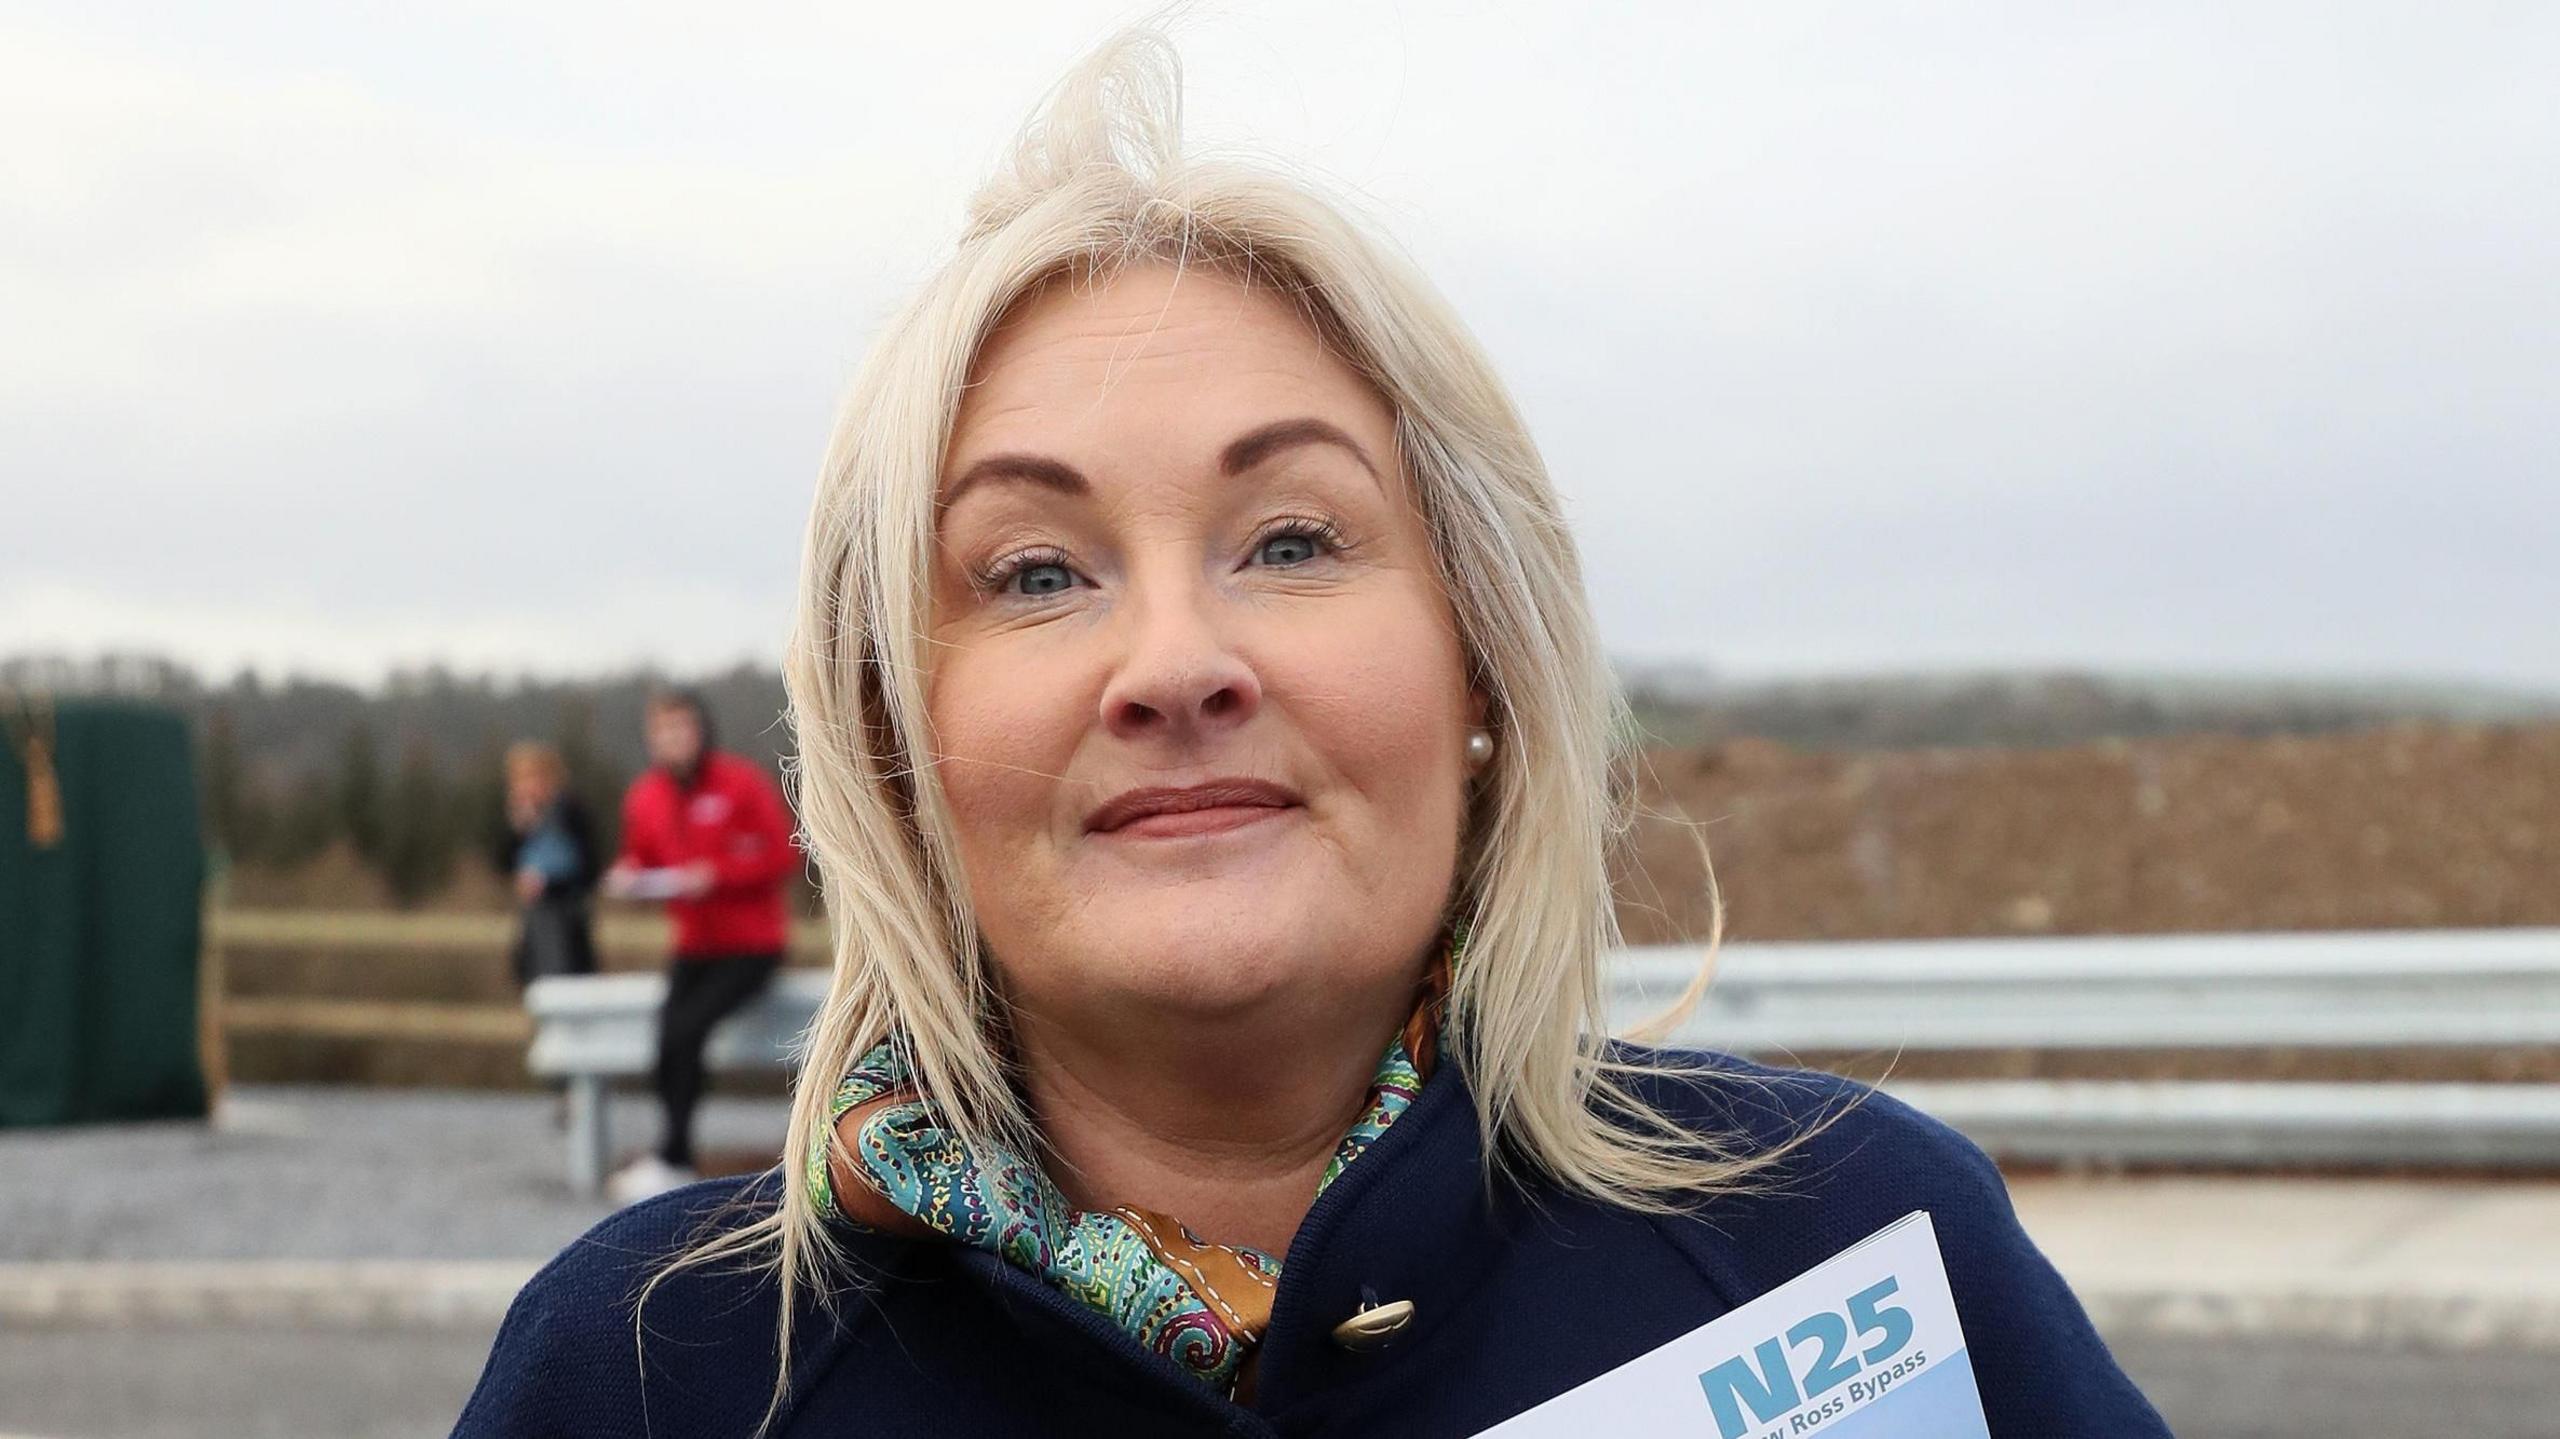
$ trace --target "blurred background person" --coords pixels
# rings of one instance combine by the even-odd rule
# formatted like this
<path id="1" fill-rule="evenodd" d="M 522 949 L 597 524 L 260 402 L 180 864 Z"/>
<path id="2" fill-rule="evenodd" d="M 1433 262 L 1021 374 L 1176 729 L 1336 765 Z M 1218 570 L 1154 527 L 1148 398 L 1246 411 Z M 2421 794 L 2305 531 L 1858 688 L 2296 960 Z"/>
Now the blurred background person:
<path id="1" fill-rule="evenodd" d="M 665 690 L 650 697 L 643 716 L 650 768 L 632 784 L 623 801 L 620 854 L 607 881 L 607 892 L 619 898 L 665 902 L 675 928 L 668 992 L 660 1017 L 655 1086 L 664 1112 L 661 1145 L 614 1174 L 607 1193 L 617 1204 L 629 1204 L 696 1179 L 691 1125 L 706 1083 L 704 1048 L 716 1024 L 762 993 L 780 964 L 790 928 L 784 886 L 798 858 L 787 808 L 776 784 L 756 764 L 716 749 L 709 713 L 699 695 Z"/>
<path id="2" fill-rule="evenodd" d="M 519 925 L 512 953 L 512 970 L 519 988 L 545 976 L 593 973 L 597 966 L 592 930 L 592 898 L 600 870 L 590 817 L 567 785 L 568 770 L 557 748 L 529 740 L 510 746 L 505 759 L 506 829 L 497 842 L 493 858 L 498 872 L 511 878 L 519 909 Z"/>

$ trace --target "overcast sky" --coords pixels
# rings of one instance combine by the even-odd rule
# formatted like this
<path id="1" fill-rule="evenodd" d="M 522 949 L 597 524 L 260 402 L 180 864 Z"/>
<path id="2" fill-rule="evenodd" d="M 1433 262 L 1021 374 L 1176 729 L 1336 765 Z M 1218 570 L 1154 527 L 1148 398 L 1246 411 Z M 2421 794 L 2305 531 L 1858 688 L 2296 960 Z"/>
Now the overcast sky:
<path id="1" fill-rule="evenodd" d="M 1572 506 L 1611 648 L 1754 676 L 1979 665 L 2471 679 L 2560 688 L 2560 5 L 1519 5 L 1290 3 L 1204 5 L 1183 24 L 1195 141 L 1250 144 L 1317 168 L 1418 257 L 1477 328 L 1520 395 Z M 145 647 L 197 662 L 373 676 L 398 663 L 588 672 L 648 659 L 683 669 L 775 656 L 786 621 L 802 516 L 834 399 L 886 311 L 948 246 L 965 197 L 1041 89 L 1132 7 L 1090 4 L 228 3 L 180 6 L 41 0 L 0 9 L 0 651 Z"/>

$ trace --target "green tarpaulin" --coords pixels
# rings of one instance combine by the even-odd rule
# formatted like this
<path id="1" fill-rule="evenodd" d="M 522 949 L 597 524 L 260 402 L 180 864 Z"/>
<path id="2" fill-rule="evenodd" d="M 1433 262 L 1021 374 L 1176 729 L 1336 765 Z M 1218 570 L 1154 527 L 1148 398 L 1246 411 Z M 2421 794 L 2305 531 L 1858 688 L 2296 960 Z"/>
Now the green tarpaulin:
<path id="1" fill-rule="evenodd" d="M 179 715 L 138 703 L 69 700 L 34 707 L 21 695 L 0 698 L 0 882 L 0 1127 L 204 1114 L 207 1100 L 199 1059 L 197 996 L 203 857 L 187 727 Z M 26 753 L 31 735 L 40 747 L 49 739 L 61 795 L 59 834 L 47 845 L 32 835 Z"/>

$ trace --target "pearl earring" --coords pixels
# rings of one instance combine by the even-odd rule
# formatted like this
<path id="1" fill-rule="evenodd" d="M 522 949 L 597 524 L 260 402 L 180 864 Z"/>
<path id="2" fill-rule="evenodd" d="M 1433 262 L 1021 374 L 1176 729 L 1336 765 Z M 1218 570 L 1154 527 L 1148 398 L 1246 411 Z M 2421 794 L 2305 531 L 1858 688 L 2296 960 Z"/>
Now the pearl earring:
<path id="1" fill-rule="evenodd" d="M 1471 769 L 1483 769 L 1494 757 L 1495 745 L 1492 734 L 1487 730 L 1479 728 L 1470 731 L 1465 742 L 1464 756 Z"/>

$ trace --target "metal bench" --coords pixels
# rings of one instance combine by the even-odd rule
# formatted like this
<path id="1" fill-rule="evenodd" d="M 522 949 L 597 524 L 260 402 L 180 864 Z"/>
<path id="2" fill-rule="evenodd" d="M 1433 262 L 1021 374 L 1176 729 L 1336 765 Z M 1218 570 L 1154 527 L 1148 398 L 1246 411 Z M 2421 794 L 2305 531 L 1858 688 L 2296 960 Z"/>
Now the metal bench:
<path id="1" fill-rule="evenodd" d="M 569 1095 L 568 1170 L 571 1187 L 581 1194 L 598 1193 L 613 1156 L 607 1090 L 613 1079 L 649 1074 L 655 1065 L 658 1017 L 668 985 L 661 974 L 544 977 L 527 988 L 526 1004 L 538 1027 L 528 1055 L 528 1069 L 537 1076 L 566 1080 Z M 786 1071 L 794 1064 L 801 1035 L 825 997 L 828 974 L 824 970 L 784 969 L 766 991 L 715 1028 L 705 1051 L 710 1072 Z"/>
<path id="2" fill-rule="evenodd" d="M 1891 1055 L 1966 1050 L 2282 1048 L 2368 1050 L 2560 1046 L 2560 929 L 1730 945 L 1703 1002 L 1668 1042 L 1782 1059 L 1807 1052 Z M 1886 1090 L 1947 1122 L 2004 1159 L 2560 1166 L 2560 1085 L 2079 1080 L 1887 1081 Z M 598 1187 L 610 1154 L 604 1094 L 609 1079 L 649 1072 L 664 981 L 652 975 L 542 979 L 527 994 L 538 1027 L 529 1067 L 571 1084 L 570 1177 L 583 1193 Z M 823 971 L 786 969 L 763 998 L 715 1031 L 708 1059 L 715 1071 L 786 1067 L 826 988 Z M 1697 948 L 1632 948 L 1610 965 L 1612 1021 L 1623 1028 L 1659 1010 L 1695 973 Z"/>

